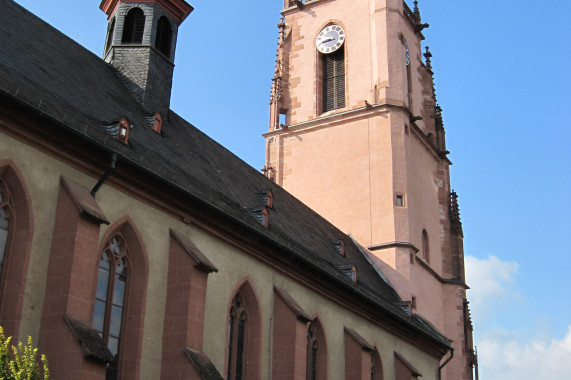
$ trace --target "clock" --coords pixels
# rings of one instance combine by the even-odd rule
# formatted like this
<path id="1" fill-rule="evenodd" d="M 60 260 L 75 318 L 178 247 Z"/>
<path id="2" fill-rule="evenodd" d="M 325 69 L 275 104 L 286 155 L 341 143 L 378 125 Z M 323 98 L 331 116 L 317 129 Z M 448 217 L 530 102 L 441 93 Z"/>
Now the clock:
<path id="1" fill-rule="evenodd" d="M 410 55 L 408 46 L 406 42 L 405 42 L 404 46 L 405 50 L 405 56 L 406 66 L 409 66 L 410 62 Z"/>
<path id="2" fill-rule="evenodd" d="M 345 38 L 345 32 L 341 26 L 335 24 L 331 24 L 333 25 L 326 26 L 319 34 L 316 40 L 316 46 L 319 52 L 326 54 L 332 53 L 336 51 L 343 45 Z"/>

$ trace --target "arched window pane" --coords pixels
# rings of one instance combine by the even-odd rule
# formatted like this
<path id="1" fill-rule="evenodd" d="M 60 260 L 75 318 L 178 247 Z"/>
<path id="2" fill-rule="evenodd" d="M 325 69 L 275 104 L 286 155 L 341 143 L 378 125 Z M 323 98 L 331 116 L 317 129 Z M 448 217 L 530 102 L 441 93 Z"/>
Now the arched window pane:
<path id="1" fill-rule="evenodd" d="M 105 302 L 96 299 L 94 307 L 93 325 L 96 330 L 102 334 L 103 332 L 104 321 L 105 311 Z"/>
<path id="2" fill-rule="evenodd" d="M 107 296 L 107 288 L 109 280 L 109 270 L 105 268 L 100 266 L 98 273 L 98 277 L 97 288 L 96 298 L 99 300 L 105 301 Z M 107 259 L 104 259 L 103 261 L 107 264 Z"/>
<path id="3" fill-rule="evenodd" d="M 122 307 L 113 306 L 112 309 L 111 314 L 109 331 L 109 335 L 117 338 L 120 336 L 121 328 Z"/>
<path id="4" fill-rule="evenodd" d="M 1 208 L 0 211 L 0 229 L 2 229 L 7 230 L 9 225 L 7 212 L 6 212 L 5 208 Z M 2 200 L 0 195 L 0 197 L 0 203 Z"/>

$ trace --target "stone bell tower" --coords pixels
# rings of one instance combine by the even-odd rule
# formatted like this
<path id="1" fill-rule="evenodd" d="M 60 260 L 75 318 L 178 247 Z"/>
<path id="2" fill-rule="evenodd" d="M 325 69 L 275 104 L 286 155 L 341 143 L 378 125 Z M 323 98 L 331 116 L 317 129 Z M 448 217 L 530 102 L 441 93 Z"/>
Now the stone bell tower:
<path id="1" fill-rule="evenodd" d="M 106 13 L 109 21 L 108 31 L 103 58 L 115 68 L 122 81 L 135 97 L 149 113 L 167 112 L 169 108 L 174 66 L 174 60 L 178 28 L 185 18 L 192 12 L 193 8 L 183 0 L 155 0 L 151 1 L 109 0 L 103 0 L 100 5 L 100 9 Z"/>
<path id="2" fill-rule="evenodd" d="M 412 9 L 402 0 L 313 0 L 309 1 L 285 0 L 279 30 L 277 57 L 270 99 L 270 121 L 266 139 L 266 162 L 263 170 L 265 174 L 368 248 L 371 258 L 389 279 L 402 298 L 410 302 L 412 312 L 422 315 L 453 341 L 454 357 L 442 367 L 442 378 L 450 380 L 471 379 L 476 360 L 472 345 L 472 328 L 466 296 L 462 231 L 456 193 L 450 188 L 449 165 L 441 108 L 436 103 L 430 51 L 422 48 L 423 31 L 429 25 L 422 22 L 417 0 Z"/>

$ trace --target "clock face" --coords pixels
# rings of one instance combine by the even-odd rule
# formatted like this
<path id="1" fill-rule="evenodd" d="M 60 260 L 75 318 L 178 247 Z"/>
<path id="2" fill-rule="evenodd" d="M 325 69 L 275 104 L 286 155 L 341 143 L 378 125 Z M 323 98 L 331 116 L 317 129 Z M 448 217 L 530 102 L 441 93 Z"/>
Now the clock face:
<path id="1" fill-rule="evenodd" d="M 326 27 L 320 32 L 317 38 L 316 42 L 316 46 L 319 52 L 326 54 L 334 52 L 340 48 L 343 44 L 345 39 L 345 33 L 342 27 L 338 25 L 333 24 Z"/>

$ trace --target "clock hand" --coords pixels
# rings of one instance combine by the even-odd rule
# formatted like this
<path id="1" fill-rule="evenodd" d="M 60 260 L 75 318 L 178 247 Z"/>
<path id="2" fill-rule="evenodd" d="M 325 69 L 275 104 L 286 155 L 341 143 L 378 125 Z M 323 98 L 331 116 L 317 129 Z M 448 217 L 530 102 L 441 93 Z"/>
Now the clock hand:
<path id="1" fill-rule="evenodd" d="M 332 41 L 335 39 L 333 37 L 329 37 L 329 38 L 323 40 L 323 42 L 327 42 Z"/>

